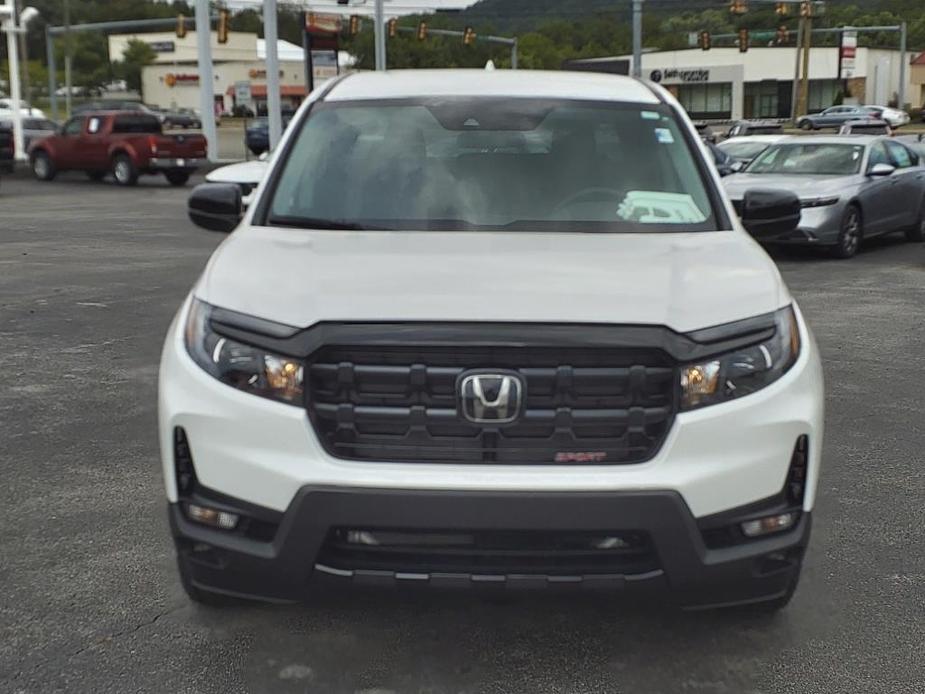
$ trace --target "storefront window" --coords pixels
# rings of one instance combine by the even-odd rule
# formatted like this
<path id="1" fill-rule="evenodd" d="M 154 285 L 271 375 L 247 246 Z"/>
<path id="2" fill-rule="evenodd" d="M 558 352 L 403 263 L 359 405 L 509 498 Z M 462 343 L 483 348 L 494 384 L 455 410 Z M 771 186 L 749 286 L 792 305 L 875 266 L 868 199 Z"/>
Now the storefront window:
<path id="1" fill-rule="evenodd" d="M 731 116 L 731 85 L 727 83 L 719 83 L 717 84 L 686 84 L 677 86 L 677 94 L 680 102 L 692 117 L 699 118 L 715 117 L 720 118 L 727 118 Z"/>
<path id="2" fill-rule="evenodd" d="M 834 80 L 810 80 L 808 99 L 808 111 L 813 112 L 820 111 L 833 105 L 839 88 L 838 82 Z"/>

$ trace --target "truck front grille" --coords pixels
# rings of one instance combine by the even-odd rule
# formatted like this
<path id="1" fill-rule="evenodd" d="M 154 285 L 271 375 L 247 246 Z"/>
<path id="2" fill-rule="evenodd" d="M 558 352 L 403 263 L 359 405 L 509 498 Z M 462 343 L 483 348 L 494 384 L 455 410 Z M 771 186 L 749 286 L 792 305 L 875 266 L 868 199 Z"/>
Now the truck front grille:
<path id="1" fill-rule="evenodd" d="M 670 427 L 676 407 L 676 371 L 671 357 L 656 349 L 461 346 L 447 347 L 324 346 L 314 352 L 307 361 L 307 409 L 319 437 L 329 454 L 348 460 L 394 462 L 516 464 L 628 464 L 644 462 L 656 454 Z M 475 424 L 461 416 L 456 385 L 461 374 L 472 369 L 496 369 L 519 373 L 525 385 L 523 409 L 519 419 L 507 425 Z"/>

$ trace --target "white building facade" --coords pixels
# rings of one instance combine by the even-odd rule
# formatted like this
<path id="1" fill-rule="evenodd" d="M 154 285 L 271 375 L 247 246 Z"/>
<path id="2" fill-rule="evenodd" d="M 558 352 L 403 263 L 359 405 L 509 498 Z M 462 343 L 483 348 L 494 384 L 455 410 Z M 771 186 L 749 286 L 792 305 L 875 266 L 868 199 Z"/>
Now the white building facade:
<path id="1" fill-rule="evenodd" d="M 792 47 L 751 47 L 744 53 L 733 47 L 713 48 L 707 51 L 697 48 L 672 51 L 647 52 L 642 55 L 641 72 L 643 77 L 661 83 L 673 92 L 695 119 L 790 118 L 797 49 Z M 809 64 L 809 111 L 814 112 L 832 105 L 840 98 L 851 103 L 886 105 L 899 97 L 901 52 L 893 50 L 858 47 L 853 74 L 848 79 L 839 79 L 837 47 L 811 48 Z M 908 103 L 914 96 L 910 64 L 918 53 L 909 51 L 905 57 L 905 99 Z M 623 65 L 630 72 L 632 68 L 632 55 L 598 59 L 600 64 Z M 595 60 L 579 61 L 582 69 L 593 69 Z"/>
<path id="2" fill-rule="evenodd" d="M 197 56 L 196 33 L 190 30 L 183 39 L 170 32 L 118 35 L 109 35 L 109 52 L 111 61 L 120 60 L 124 51 L 133 39 L 150 45 L 156 55 L 154 62 L 142 70 L 142 97 L 146 103 L 171 109 L 182 108 L 198 109 L 200 81 Z M 245 84 L 250 97 L 244 105 L 256 112 L 263 111 L 266 101 L 265 42 L 252 33 L 230 32 L 226 44 L 217 43 L 216 33 L 211 31 L 214 85 L 213 90 L 217 106 L 223 113 L 232 111 L 242 91 L 240 87 Z M 284 108 L 296 108 L 306 96 L 306 87 L 304 53 L 302 47 L 280 40 L 278 47 L 281 98 Z M 338 61 L 331 55 L 316 55 L 314 74 L 316 87 L 338 73 Z M 345 53 L 341 62 L 350 62 Z"/>

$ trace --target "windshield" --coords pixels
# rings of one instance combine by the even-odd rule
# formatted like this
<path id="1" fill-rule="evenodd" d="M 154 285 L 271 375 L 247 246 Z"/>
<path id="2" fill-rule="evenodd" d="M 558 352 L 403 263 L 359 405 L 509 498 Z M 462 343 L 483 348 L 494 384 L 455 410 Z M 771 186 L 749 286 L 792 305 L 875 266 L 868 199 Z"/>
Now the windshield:
<path id="1" fill-rule="evenodd" d="M 772 146 L 754 160 L 746 171 L 751 174 L 825 175 L 851 175 L 859 172 L 864 152 L 864 145 L 826 143 L 824 144 L 789 144 Z"/>
<path id="2" fill-rule="evenodd" d="M 299 134 L 286 161 L 269 208 L 269 223 L 314 228 L 450 230 L 515 229 L 567 231 L 689 231 L 717 229 L 710 200 L 686 137 L 667 107 L 553 100 L 442 98 L 433 100 L 327 103 L 317 105 Z"/>
<path id="3" fill-rule="evenodd" d="M 769 143 L 765 142 L 727 142 L 719 146 L 722 150 L 734 158 L 749 160 L 753 158 L 769 147 Z"/>

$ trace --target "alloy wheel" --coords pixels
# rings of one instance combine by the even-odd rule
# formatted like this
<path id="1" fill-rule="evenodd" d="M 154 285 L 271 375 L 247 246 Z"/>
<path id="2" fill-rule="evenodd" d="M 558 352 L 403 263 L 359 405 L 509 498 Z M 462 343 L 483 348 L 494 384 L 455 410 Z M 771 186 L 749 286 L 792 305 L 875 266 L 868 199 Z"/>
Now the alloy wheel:
<path id="1" fill-rule="evenodd" d="M 856 209 L 852 208 L 845 219 L 842 238 L 842 249 L 846 255 L 852 255 L 857 251 L 860 241 L 860 232 L 861 226 L 859 213 Z"/>

